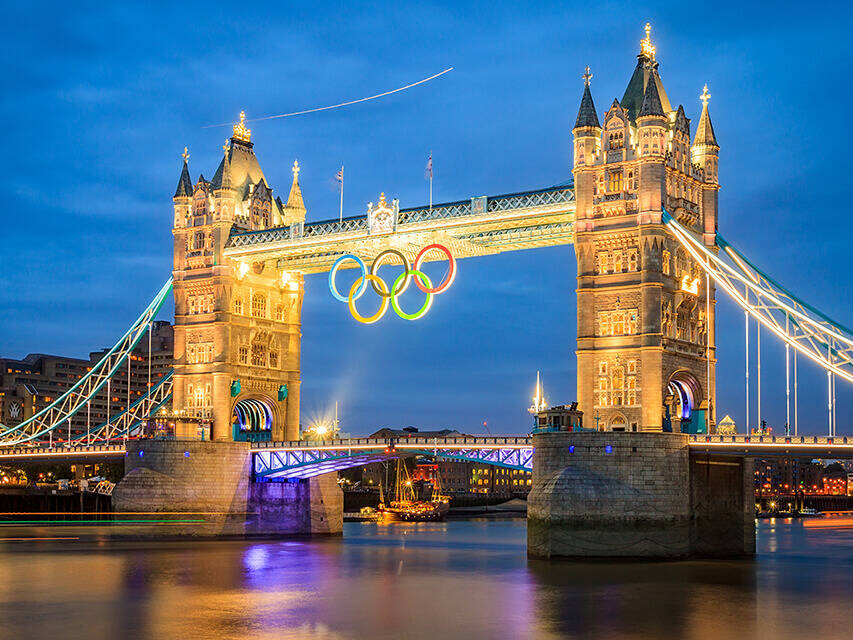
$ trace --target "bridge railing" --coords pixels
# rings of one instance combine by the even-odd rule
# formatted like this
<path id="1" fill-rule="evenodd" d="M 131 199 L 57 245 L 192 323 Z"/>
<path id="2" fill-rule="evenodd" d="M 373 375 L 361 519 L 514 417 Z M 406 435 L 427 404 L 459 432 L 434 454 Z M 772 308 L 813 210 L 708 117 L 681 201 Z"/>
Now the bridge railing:
<path id="1" fill-rule="evenodd" d="M 690 435 L 690 443 L 705 443 L 750 444 L 793 444 L 822 445 L 845 444 L 853 444 L 853 437 L 840 436 L 784 436 L 762 435 Z"/>
<path id="2" fill-rule="evenodd" d="M 122 444 L 73 445 L 75 446 L 59 445 L 50 446 L 45 444 L 44 445 L 24 446 L 5 448 L 0 449 L 0 459 L 14 457 L 23 457 L 45 455 L 54 455 L 58 456 L 67 455 L 76 455 L 106 453 L 123 453 L 126 447 Z"/>
<path id="3" fill-rule="evenodd" d="M 412 448 L 429 448 L 455 446 L 476 448 L 477 447 L 528 447 L 532 445 L 531 438 L 524 436 L 511 436 L 499 437 L 453 437 L 439 438 L 417 437 L 389 438 L 357 438 L 316 441 L 310 440 L 269 442 L 258 442 L 252 444 L 252 450 L 285 449 L 344 449 L 354 447 L 371 447 L 382 448 L 390 446 Z"/>

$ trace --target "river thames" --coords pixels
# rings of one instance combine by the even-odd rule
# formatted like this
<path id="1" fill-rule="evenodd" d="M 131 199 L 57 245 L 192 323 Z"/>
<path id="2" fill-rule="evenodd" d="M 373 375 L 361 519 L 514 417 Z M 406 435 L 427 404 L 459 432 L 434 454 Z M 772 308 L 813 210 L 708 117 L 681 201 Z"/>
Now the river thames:
<path id="1" fill-rule="evenodd" d="M 99 529 L 66 527 L 4 529 L 0 565 L 0 637 L 81 639 L 152 638 L 164 639 L 399 638 L 633 638 L 850 638 L 853 620 L 853 517 L 795 521 L 761 520 L 758 527 L 758 556 L 750 560 L 637 563 L 591 563 L 527 561 L 525 550 L 526 520 L 453 520 L 445 523 L 345 523 L 343 538 L 293 541 L 221 541 L 166 543 L 98 541 Z M 80 540 L 11 540 L 30 536 L 76 538 Z"/>

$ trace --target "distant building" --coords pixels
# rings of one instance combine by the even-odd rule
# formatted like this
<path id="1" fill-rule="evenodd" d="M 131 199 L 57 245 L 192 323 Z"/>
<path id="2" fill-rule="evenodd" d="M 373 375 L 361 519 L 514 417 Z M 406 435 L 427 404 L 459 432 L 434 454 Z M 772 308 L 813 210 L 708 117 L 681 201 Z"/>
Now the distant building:
<path id="1" fill-rule="evenodd" d="M 44 354 L 29 354 L 24 359 L 0 358 L 0 422 L 9 427 L 16 426 L 47 406 L 75 384 L 108 353 L 108 349 L 90 353 L 88 360 Z M 111 396 L 108 400 L 106 387 L 92 400 L 89 412 L 82 410 L 70 420 L 72 435 L 85 434 L 88 425 L 95 427 L 105 422 L 108 414 L 114 415 L 124 410 L 128 403 L 128 386 L 127 363 L 120 372 L 113 377 L 110 387 Z M 157 320 L 153 325 L 151 344 L 151 381 L 153 385 L 171 370 L 174 340 L 171 323 Z M 130 404 L 146 393 L 149 367 L 148 340 L 146 335 L 130 355 Z M 62 427 L 61 434 L 67 434 L 67 427 Z"/>
<path id="2" fill-rule="evenodd" d="M 532 474 L 527 471 L 498 467 L 494 465 L 456 460 L 423 458 L 416 460 L 411 472 L 411 480 L 432 484 L 438 474 L 443 492 L 451 495 L 463 493 L 496 494 L 503 495 L 528 494 L 532 483 Z M 372 438 L 393 438 L 397 439 L 416 438 L 463 438 L 472 436 L 449 429 L 422 431 L 413 426 L 400 429 L 384 428 L 368 436 Z M 374 463 L 362 467 L 362 487 L 378 487 L 380 483 L 388 491 L 395 480 L 394 466 L 382 463 Z M 556 406 L 554 410 L 562 409 Z"/>
<path id="3" fill-rule="evenodd" d="M 583 429 L 583 412 L 577 409 L 578 403 L 574 402 L 570 405 L 559 405 L 537 412 L 536 431 L 574 431 Z"/>

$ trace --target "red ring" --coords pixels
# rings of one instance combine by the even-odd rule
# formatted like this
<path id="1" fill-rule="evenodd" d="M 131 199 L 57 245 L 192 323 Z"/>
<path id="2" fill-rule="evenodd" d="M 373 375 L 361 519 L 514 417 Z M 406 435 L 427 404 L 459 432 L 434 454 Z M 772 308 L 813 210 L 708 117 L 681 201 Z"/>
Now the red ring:
<path id="1" fill-rule="evenodd" d="M 439 244 L 431 244 L 424 247 L 417 255 L 413 264 L 414 270 L 420 270 L 421 266 L 421 262 L 426 253 L 431 249 L 437 249 L 444 253 L 447 257 L 449 262 L 449 269 L 447 275 L 437 287 L 429 288 L 421 284 L 419 278 L 414 278 L 414 282 L 419 289 L 425 293 L 439 294 L 448 288 L 453 283 L 456 273 L 456 264 L 455 259 L 448 248 Z"/>

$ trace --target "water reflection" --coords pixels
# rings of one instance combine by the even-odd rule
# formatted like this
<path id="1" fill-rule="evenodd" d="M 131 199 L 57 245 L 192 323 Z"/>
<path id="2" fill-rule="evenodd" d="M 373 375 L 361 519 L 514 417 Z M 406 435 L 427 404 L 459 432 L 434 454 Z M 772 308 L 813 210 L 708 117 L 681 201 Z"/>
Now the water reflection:
<path id="1" fill-rule="evenodd" d="M 104 543 L 81 541 L 3 544 L 0 566 L 0 623 L 3 637 L 121 638 L 242 639 L 291 638 L 583 638 L 760 638 L 845 637 L 853 619 L 848 602 L 853 591 L 853 528 L 848 524 L 808 526 L 796 521 L 762 522 L 759 527 L 759 554 L 755 560 L 658 563 L 588 563 L 527 561 L 525 550 L 526 527 L 523 520 L 445 522 L 441 523 L 347 524 L 345 539 L 272 542 Z"/>

